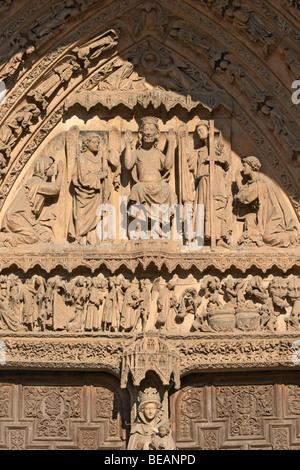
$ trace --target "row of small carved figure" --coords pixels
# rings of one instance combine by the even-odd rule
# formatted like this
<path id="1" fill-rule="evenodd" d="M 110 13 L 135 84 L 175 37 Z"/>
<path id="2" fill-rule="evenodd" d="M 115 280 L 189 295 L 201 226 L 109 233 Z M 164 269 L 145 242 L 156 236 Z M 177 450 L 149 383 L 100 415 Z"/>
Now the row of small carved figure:
<path id="1" fill-rule="evenodd" d="M 56 95 L 58 88 L 68 83 L 73 76 L 90 66 L 93 59 L 97 60 L 100 55 L 117 44 L 117 33 L 113 30 L 108 30 L 97 37 L 85 47 L 77 47 L 54 67 L 51 73 L 46 76 L 38 87 L 29 91 L 27 98 L 29 102 L 15 111 L 10 118 L 6 120 L 0 130 L 0 180 L 6 175 L 6 167 L 12 151 L 20 138 L 30 131 L 30 128 L 41 116 L 42 111 L 46 109 L 50 100 Z M 23 57 L 34 51 L 36 46 L 34 42 L 35 35 L 32 29 L 32 38 L 27 45 L 26 40 L 18 33 L 13 42 L 14 48 L 17 52 L 0 71 L 0 80 L 4 80 L 14 73 L 20 66 L 23 62 Z M 46 30 L 52 33 L 50 23 Z"/>
<path id="2" fill-rule="evenodd" d="M 191 281 L 190 286 L 183 285 L 177 275 L 166 282 L 161 278 L 156 278 L 153 282 L 149 278 L 128 280 L 122 275 L 106 277 L 101 273 L 97 276 L 87 277 L 80 275 L 68 280 L 58 275 L 47 279 L 39 275 L 23 280 L 13 274 L 0 276 L 0 329 L 16 331 L 23 330 L 35 331 L 56 330 L 66 330 L 70 332 L 93 331 L 111 332 L 156 330 L 169 331 L 175 330 L 186 331 L 229 331 L 237 328 L 243 330 L 278 330 L 278 315 L 285 315 L 284 320 L 287 329 L 296 330 L 300 328 L 300 278 L 293 275 L 286 278 L 272 276 L 264 280 L 259 276 L 250 275 L 244 278 L 234 278 L 230 275 L 222 280 L 215 276 L 207 275 L 198 283 Z"/>

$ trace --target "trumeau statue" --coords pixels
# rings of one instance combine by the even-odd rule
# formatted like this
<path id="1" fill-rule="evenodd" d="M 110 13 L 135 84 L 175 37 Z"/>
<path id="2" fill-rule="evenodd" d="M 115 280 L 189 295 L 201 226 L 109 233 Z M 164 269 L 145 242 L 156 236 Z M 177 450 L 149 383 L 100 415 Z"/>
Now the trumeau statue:
<path id="1" fill-rule="evenodd" d="M 175 443 L 170 435 L 170 430 L 167 424 L 161 422 L 162 411 L 163 412 L 159 394 L 154 388 L 146 388 L 144 392 L 140 392 L 139 396 L 138 417 L 137 422 L 133 424 L 128 445 L 128 450 L 158 450 L 162 449 L 167 450 L 175 450 Z"/>
<path id="2" fill-rule="evenodd" d="M 208 448 L 296 448 L 300 442 L 294 430 L 299 418 L 300 389 L 294 369 L 299 369 L 300 293 L 299 220 L 300 209 L 299 186 L 300 138 L 295 118 L 300 113 L 284 84 L 299 77 L 300 62 L 296 44 L 300 11 L 296 0 L 267 1 L 249 2 L 238 0 L 209 0 L 164 2 L 153 1 L 47 0 L 30 1 L 0 0 L 2 28 L 0 36 L 0 78 L 6 86 L 0 97 L 0 159 L 0 368 L 4 381 L 0 388 L 0 448 L 79 448 L 144 450 L 159 454 L 165 450 Z M 280 384 L 266 378 L 260 371 L 279 369 Z M 137 237 L 144 213 L 147 217 L 147 237 Z M 200 238 L 197 234 L 199 206 L 204 217 Z M 191 234 L 186 234 L 186 208 L 190 216 Z M 37 370 L 53 371 L 39 382 Z M 30 369 L 34 372 L 29 382 L 22 371 Z M 20 413 L 12 412 L 16 398 L 20 403 Z M 244 370 L 242 379 L 229 371 Z M 289 411 L 282 422 L 279 410 Z M 18 370 L 16 384 L 11 370 Z M 284 8 L 271 8 L 279 2 Z"/>

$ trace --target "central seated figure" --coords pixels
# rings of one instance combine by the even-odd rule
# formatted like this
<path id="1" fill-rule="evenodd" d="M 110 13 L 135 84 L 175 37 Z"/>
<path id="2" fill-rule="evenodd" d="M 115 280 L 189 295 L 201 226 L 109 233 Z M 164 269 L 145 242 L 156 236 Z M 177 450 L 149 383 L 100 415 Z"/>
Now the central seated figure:
<path id="1" fill-rule="evenodd" d="M 159 128 L 157 123 L 158 119 L 154 117 L 144 117 L 142 121 L 139 131 L 137 148 L 133 151 L 132 147 L 133 137 L 131 131 L 126 131 L 125 136 L 126 147 L 125 152 L 125 166 L 128 170 L 132 170 L 132 176 L 136 184 L 132 187 L 129 198 L 129 205 L 136 204 L 142 204 L 145 206 L 147 213 L 149 219 L 153 219 L 153 210 L 151 214 L 151 205 L 165 205 L 160 208 L 163 214 L 167 212 L 170 206 L 177 203 L 177 197 L 169 184 L 170 171 L 174 163 L 174 153 L 176 142 L 176 137 L 174 129 L 170 129 L 167 135 L 168 147 L 166 155 L 158 148 Z"/>

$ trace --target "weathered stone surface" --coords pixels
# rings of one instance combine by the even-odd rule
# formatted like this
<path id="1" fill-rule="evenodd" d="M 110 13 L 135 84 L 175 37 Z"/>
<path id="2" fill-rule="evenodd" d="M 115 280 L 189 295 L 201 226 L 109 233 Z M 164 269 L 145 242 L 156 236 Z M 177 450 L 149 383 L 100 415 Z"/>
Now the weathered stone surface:
<path id="1" fill-rule="evenodd" d="M 0 79 L 7 89 L 0 110 L 0 449 L 142 449 L 154 451 L 180 449 L 299 449 L 299 371 L 300 269 L 299 106 L 292 101 L 292 83 L 299 79 L 299 3 L 285 0 L 227 1 L 121 1 L 78 0 L 23 2 L 0 0 Z"/>

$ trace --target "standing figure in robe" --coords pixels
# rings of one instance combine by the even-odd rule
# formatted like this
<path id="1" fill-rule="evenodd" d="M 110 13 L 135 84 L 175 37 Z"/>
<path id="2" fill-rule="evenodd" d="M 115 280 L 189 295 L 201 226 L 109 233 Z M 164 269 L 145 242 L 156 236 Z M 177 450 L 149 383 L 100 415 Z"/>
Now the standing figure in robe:
<path id="1" fill-rule="evenodd" d="M 120 324 L 120 320 L 123 304 L 124 297 L 122 288 L 123 280 L 120 274 L 119 276 L 113 276 L 109 278 L 110 291 L 106 297 L 104 306 L 103 311 L 103 331 L 119 331 Z"/>
<path id="2" fill-rule="evenodd" d="M 299 233 L 295 218 L 289 208 L 276 189 L 271 180 L 259 172 L 261 164 L 258 158 L 254 156 L 249 156 L 242 159 L 243 167 L 243 175 L 246 180 L 246 183 L 237 182 L 239 190 L 235 197 L 235 202 L 238 209 L 238 217 L 244 220 L 243 234 L 240 238 L 239 245 L 260 246 L 266 245 L 284 247 L 295 246 L 299 244 Z"/>
<path id="3" fill-rule="evenodd" d="M 107 149 L 106 152 L 99 152 L 100 142 L 100 136 L 93 134 L 83 139 L 81 154 L 77 157 L 72 178 L 73 190 L 73 202 L 72 213 L 69 228 L 69 235 L 74 242 L 82 245 L 91 244 L 97 244 L 99 241 L 96 232 L 96 227 L 100 220 L 100 216 L 97 215 L 98 208 L 109 201 L 112 187 L 112 183 L 109 176 L 108 163 L 114 166 L 113 153 Z"/>
<path id="4" fill-rule="evenodd" d="M 127 331 L 131 331 L 136 323 L 137 319 L 138 312 L 138 308 L 141 301 L 140 296 L 139 282 L 138 279 L 134 278 L 131 283 L 128 279 L 123 284 L 123 289 L 126 289 L 121 315 L 120 326 L 122 330 Z"/>
<path id="5" fill-rule="evenodd" d="M 196 149 L 187 155 L 188 165 L 189 169 L 194 176 L 195 184 L 195 195 L 194 204 L 204 204 L 204 235 L 206 240 L 211 240 L 211 199 L 213 196 L 214 204 L 215 237 L 218 245 L 224 246 L 228 246 L 230 235 L 227 225 L 229 208 L 228 205 L 230 191 L 226 183 L 226 173 L 229 169 L 229 163 L 228 158 L 223 149 L 223 145 L 220 138 L 215 143 L 215 159 L 213 163 L 214 179 L 214 187 L 210 188 L 210 155 L 208 142 L 209 130 L 209 122 L 206 120 L 200 120 L 196 125 L 196 132 L 199 138 L 200 146 Z"/>
<path id="6" fill-rule="evenodd" d="M 37 312 L 35 308 L 35 296 L 36 292 L 34 284 L 32 279 L 26 279 L 25 283 L 21 287 L 20 293 L 21 311 L 21 322 L 28 330 L 33 331 L 37 324 Z"/>
<path id="7" fill-rule="evenodd" d="M 176 295 L 174 291 L 177 284 L 177 279 L 173 279 L 169 280 L 166 286 L 162 288 L 157 299 L 157 307 L 158 315 L 157 324 L 160 329 L 170 331 L 176 327 L 176 318 L 178 314 L 178 310 L 180 305 Z"/>
<path id="8" fill-rule="evenodd" d="M 89 297 L 85 322 L 85 330 L 90 331 L 96 331 L 101 330 L 102 320 L 102 315 L 101 306 L 103 302 L 103 298 L 101 290 L 102 284 L 102 279 L 98 277 L 94 277 L 96 278 L 91 279 L 89 287 Z"/>
<path id="9" fill-rule="evenodd" d="M 159 394 L 156 389 L 150 387 L 139 393 L 139 401 L 137 421 L 132 426 L 128 446 L 128 450 L 149 450 L 154 437 L 158 432 L 158 427 L 161 423 L 161 418 L 163 411 Z"/>
<path id="10" fill-rule="evenodd" d="M 86 277 L 78 275 L 71 281 L 70 299 L 71 303 L 75 309 L 75 313 L 72 319 L 68 322 L 67 327 L 67 331 L 72 332 L 79 332 L 84 330 L 85 319 L 86 313 L 86 306 L 89 294 L 88 289 Z"/>

